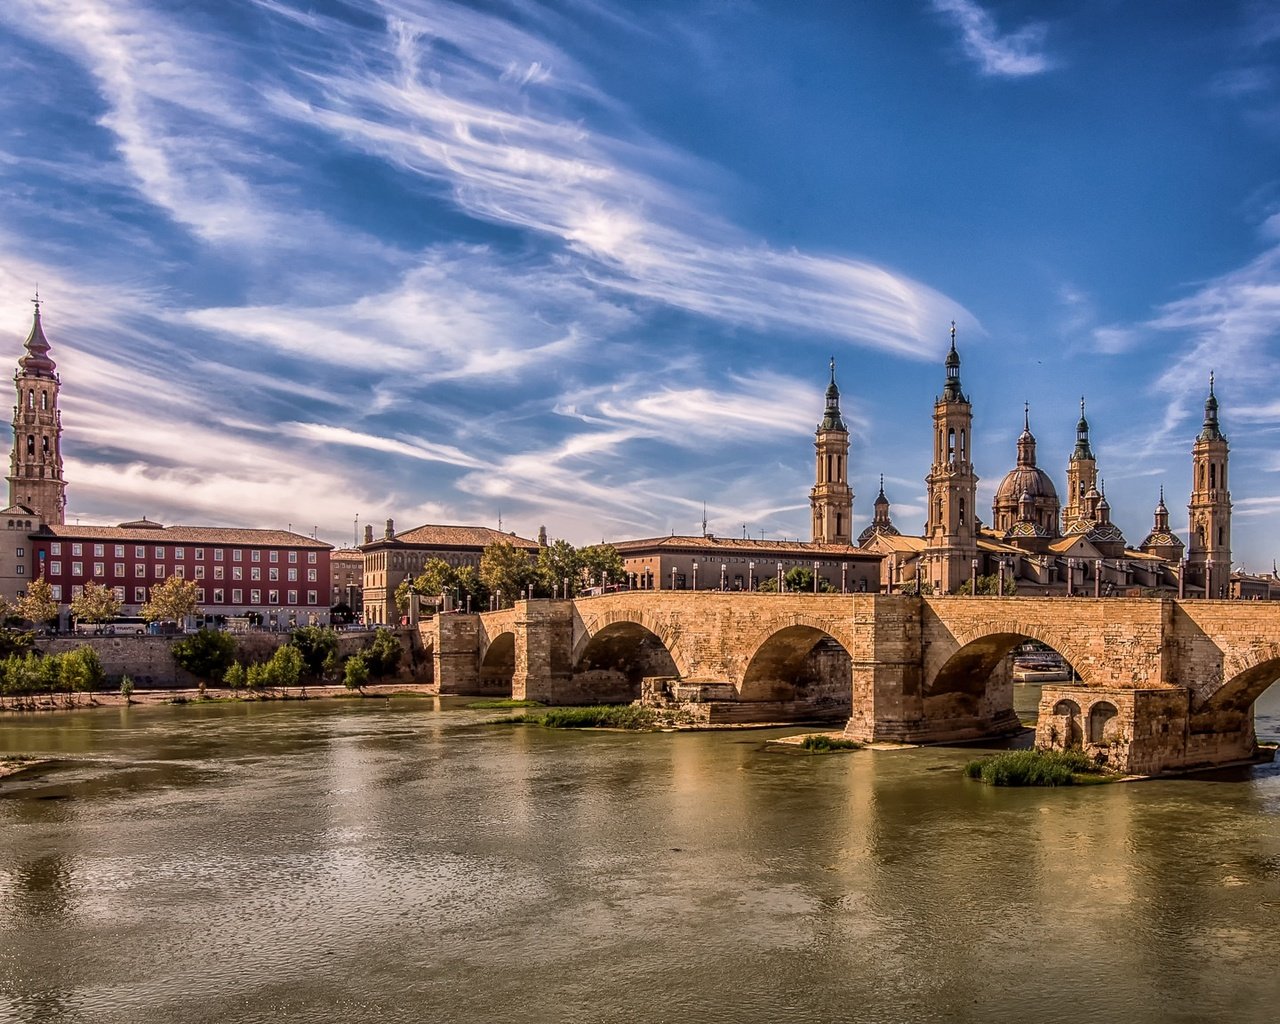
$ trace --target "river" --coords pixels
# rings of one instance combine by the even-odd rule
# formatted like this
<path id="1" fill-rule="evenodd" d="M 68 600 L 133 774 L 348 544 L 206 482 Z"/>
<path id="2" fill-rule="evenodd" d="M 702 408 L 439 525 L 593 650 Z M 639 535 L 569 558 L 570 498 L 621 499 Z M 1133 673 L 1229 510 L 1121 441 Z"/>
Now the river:
<path id="1" fill-rule="evenodd" d="M 479 725 L 495 713 L 465 710 L 462 701 L 409 698 L 105 709 L 0 718 L 0 749 L 61 757 L 56 765 L 0 783 L 0 1021 L 47 1024 L 290 1022 L 985 1022 L 1112 1021 L 1124 1024 L 1271 1020 L 1280 997 L 1280 768 L 1271 765 L 1174 780 L 1057 790 L 996 790 L 961 777 L 970 748 L 926 748 L 813 756 L 766 748 L 767 731 L 661 734 L 587 733 Z M 1259 701 L 1259 735 L 1280 737 L 1280 685 Z M 1021 702 L 1034 705 L 1034 687 L 1019 687 Z"/>

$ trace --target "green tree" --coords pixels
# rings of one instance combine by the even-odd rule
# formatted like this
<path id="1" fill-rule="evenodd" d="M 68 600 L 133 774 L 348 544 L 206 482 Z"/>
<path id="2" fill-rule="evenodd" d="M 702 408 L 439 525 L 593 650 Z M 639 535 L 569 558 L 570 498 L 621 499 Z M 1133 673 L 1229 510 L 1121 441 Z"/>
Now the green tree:
<path id="1" fill-rule="evenodd" d="M 150 599 L 142 606 L 142 616 L 151 621 L 168 621 L 181 622 L 198 611 L 195 581 L 172 575 L 151 588 Z"/>
<path id="2" fill-rule="evenodd" d="M 372 641 L 363 653 L 363 658 L 371 675 L 380 678 L 394 673 L 399 664 L 403 651 L 398 637 L 388 629 L 380 628 L 376 632 Z"/>
<path id="3" fill-rule="evenodd" d="M 85 645 L 56 657 L 59 683 L 67 692 L 93 692 L 102 686 L 105 681 L 105 673 L 98 655 L 94 649 Z"/>
<path id="4" fill-rule="evenodd" d="M 335 646 L 325 657 L 320 675 L 322 679 L 336 679 L 340 677 L 342 673 L 342 661 Z"/>
<path id="5" fill-rule="evenodd" d="M 562 593 L 567 579 L 571 595 L 580 587 L 583 568 L 583 563 L 579 551 L 566 541 L 557 540 L 539 549 L 536 567 L 539 589 L 549 594 Z"/>
<path id="6" fill-rule="evenodd" d="M 481 611 L 487 609 L 489 604 L 489 591 L 482 579 L 477 568 L 470 565 L 464 565 L 457 568 L 455 572 L 456 585 L 459 595 L 460 607 L 466 607 L 466 599 L 470 596 L 470 607 L 472 611 Z"/>
<path id="7" fill-rule="evenodd" d="M 998 595 L 1000 589 L 998 573 L 989 575 L 981 575 L 977 577 L 977 595 L 982 596 Z M 1010 576 L 1006 576 L 1003 590 L 1004 596 L 1014 596 L 1016 592 L 1016 581 Z M 959 595 L 968 595 L 973 593 L 973 580 L 965 580 L 954 592 Z"/>
<path id="8" fill-rule="evenodd" d="M 583 575 L 588 586 L 597 586 L 622 583 L 627 579 L 622 557 L 612 544 L 599 544 L 585 547 L 579 550 L 578 554 L 581 561 Z"/>
<path id="9" fill-rule="evenodd" d="M 814 593 L 814 570 L 807 566 L 797 566 L 786 572 L 784 576 L 785 589 L 789 593 Z M 818 586 L 820 594 L 833 592 L 834 588 L 823 578 L 819 576 Z"/>
<path id="10" fill-rule="evenodd" d="M 125 700 L 127 705 L 132 703 L 132 695 L 134 691 L 134 684 L 131 678 L 127 675 L 123 675 L 120 684 L 120 694 Z"/>
<path id="11" fill-rule="evenodd" d="M 205 628 L 174 643 L 171 649 L 175 664 L 203 680 L 218 680 L 224 677 L 234 658 L 237 643 L 232 635 L 221 631 Z"/>
<path id="12" fill-rule="evenodd" d="M 226 670 L 223 676 L 223 681 L 226 686 L 233 691 L 239 690 L 245 686 L 246 682 L 246 675 L 244 667 L 240 662 L 234 661 Z"/>
<path id="13" fill-rule="evenodd" d="M 18 601 L 15 610 L 22 619 L 37 625 L 42 625 L 56 618 L 58 614 L 58 606 L 53 597 L 52 585 L 42 576 L 29 583 L 26 593 Z"/>
<path id="14" fill-rule="evenodd" d="M 277 649 L 266 664 L 266 679 L 269 686 L 282 689 L 297 685 L 301 677 L 304 663 L 300 651 L 291 645 L 286 645 Z"/>
<path id="15" fill-rule="evenodd" d="M 246 670 L 245 683 L 247 688 L 254 691 L 259 691 L 269 685 L 269 675 L 266 664 L 256 663 L 248 666 Z"/>
<path id="16" fill-rule="evenodd" d="M 114 618 L 120 614 L 121 604 L 113 588 L 98 583 L 90 579 L 83 587 L 80 594 L 72 599 L 70 609 L 78 622 L 101 623 Z"/>
<path id="17" fill-rule="evenodd" d="M 536 573 L 533 563 L 523 549 L 518 549 L 508 541 L 499 541 L 487 546 L 482 553 L 479 574 L 480 579 L 491 594 L 496 594 L 504 605 L 510 605 L 523 596 L 528 585 L 534 581 Z"/>
<path id="18" fill-rule="evenodd" d="M 347 659 L 345 666 L 343 680 L 345 687 L 349 690 L 362 690 L 363 686 L 367 684 L 369 677 L 369 669 L 364 657 L 360 654 L 356 654 Z"/>
<path id="19" fill-rule="evenodd" d="M 336 651 L 338 644 L 338 635 L 334 630 L 319 626 L 304 626 L 294 630 L 291 635 L 290 644 L 297 648 L 302 657 L 306 672 L 311 676 L 317 678 L 323 675 L 325 663 L 330 654 Z"/>

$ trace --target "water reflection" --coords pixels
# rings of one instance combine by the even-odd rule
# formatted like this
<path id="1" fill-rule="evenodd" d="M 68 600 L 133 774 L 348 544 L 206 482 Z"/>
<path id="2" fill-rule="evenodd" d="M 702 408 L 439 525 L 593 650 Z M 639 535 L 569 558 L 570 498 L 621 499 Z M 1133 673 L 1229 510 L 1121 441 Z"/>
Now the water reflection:
<path id="1" fill-rule="evenodd" d="M 1268 939 L 1280 901 L 1280 770 L 1270 767 L 1188 780 L 1050 792 L 994 790 L 963 779 L 957 769 L 973 750 L 940 748 L 816 757 L 765 748 L 760 732 L 660 735 L 588 734 L 478 725 L 491 716 L 446 700 L 147 708 L 0 722 L 0 746 L 77 758 L 0 789 L 0 1018 L 108 1022 L 455 1020 L 946 1021 L 1057 1020 L 1089 1013 L 1129 1022 L 1264 1018 L 1280 963 Z M 1275 719 L 1280 693 L 1259 711 L 1259 731 Z M 1037 693 L 1017 687 L 1018 711 L 1035 710 Z"/>

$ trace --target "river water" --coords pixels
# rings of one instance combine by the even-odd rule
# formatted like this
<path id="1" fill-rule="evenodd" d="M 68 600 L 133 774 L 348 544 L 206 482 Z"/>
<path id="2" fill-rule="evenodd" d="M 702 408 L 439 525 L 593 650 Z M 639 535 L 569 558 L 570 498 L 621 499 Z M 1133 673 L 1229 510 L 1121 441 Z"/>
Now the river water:
<path id="1" fill-rule="evenodd" d="M 0 749 L 57 755 L 58 765 L 0 783 L 0 1021 L 13 1022 L 557 1022 L 1111 1021 L 1129 1023 L 1271 1020 L 1280 999 L 1280 768 L 1269 766 L 1168 781 L 1055 790 L 994 790 L 959 775 L 972 748 L 929 748 L 816 756 L 767 749 L 765 731 L 670 734 L 583 733 L 478 725 L 493 714 L 430 698 L 105 709 L 0 719 Z M 1280 685 L 1259 702 L 1259 735 L 1280 736 Z M 1019 688 L 1023 705 L 1034 706 L 1033 688 Z"/>

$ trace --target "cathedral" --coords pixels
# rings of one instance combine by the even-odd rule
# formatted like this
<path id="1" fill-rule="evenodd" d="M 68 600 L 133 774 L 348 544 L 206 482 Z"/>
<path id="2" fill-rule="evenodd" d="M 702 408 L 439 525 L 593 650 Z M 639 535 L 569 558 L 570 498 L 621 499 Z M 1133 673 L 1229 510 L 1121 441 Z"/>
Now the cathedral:
<path id="1" fill-rule="evenodd" d="M 1162 487 L 1148 535 L 1134 548 L 1113 520 L 1091 439 L 1082 397 L 1074 447 L 1066 462 L 1065 503 L 1050 475 L 1039 466 L 1029 407 L 1024 406 L 1024 425 L 1016 444 L 1015 463 L 996 487 L 989 526 L 977 515 L 977 477 L 972 460 L 972 405 L 962 386 L 954 322 L 942 391 L 934 403 L 932 460 L 927 482 L 926 520 L 923 535 L 906 535 L 893 524 L 882 478 L 871 524 L 857 537 L 858 548 L 883 555 L 881 587 L 888 592 L 957 593 L 978 590 L 1029 595 L 1148 595 L 1232 597 L 1229 492 L 1227 488 L 1228 442 L 1221 430 L 1212 374 L 1202 428 L 1192 447 L 1191 530 L 1188 548 L 1171 530 Z M 810 496 L 815 540 L 844 540 L 852 514 L 852 493 L 847 483 L 848 435 L 840 418 L 833 362 L 825 416 L 816 433 L 818 475 Z"/>

